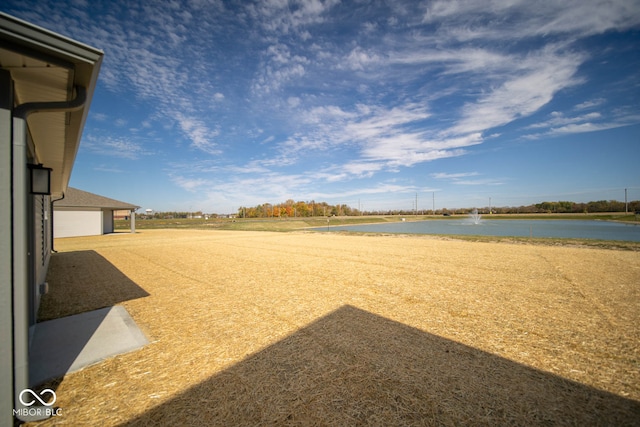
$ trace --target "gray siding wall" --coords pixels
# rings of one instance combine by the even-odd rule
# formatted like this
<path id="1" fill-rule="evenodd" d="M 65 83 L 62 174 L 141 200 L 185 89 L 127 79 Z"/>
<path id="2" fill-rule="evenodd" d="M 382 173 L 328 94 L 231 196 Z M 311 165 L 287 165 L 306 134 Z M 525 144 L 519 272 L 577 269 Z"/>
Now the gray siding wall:
<path id="1" fill-rule="evenodd" d="M 0 425 L 7 426 L 13 425 L 14 421 L 12 416 L 14 388 L 13 353 L 13 310 L 12 303 L 13 299 L 12 284 L 13 248 L 12 239 L 13 225 L 11 217 L 13 208 L 11 180 L 12 160 L 11 156 L 12 142 L 12 112 L 13 104 L 12 83 L 10 73 L 5 70 L 0 70 L 0 201 L 0 264 L 0 405 Z"/>
<path id="2" fill-rule="evenodd" d="M 45 283 L 51 254 L 51 225 L 50 196 L 40 195 L 34 195 L 32 202 L 33 211 L 32 244 L 32 269 L 33 279 L 30 284 L 31 303 L 30 316 L 30 324 L 34 324 L 37 320 L 37 315 L 41 299 L 40 290 L 40 285 Z"/>

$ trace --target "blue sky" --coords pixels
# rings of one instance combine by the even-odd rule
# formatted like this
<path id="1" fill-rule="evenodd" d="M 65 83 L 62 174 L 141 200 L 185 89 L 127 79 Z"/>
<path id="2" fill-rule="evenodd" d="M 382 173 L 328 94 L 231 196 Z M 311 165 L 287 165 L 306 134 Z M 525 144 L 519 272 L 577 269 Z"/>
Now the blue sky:
<path id="1" fill-rule="evenodd" d="M 344 0 L 186 1 L 10 1 L 1 8 L 8 13 L 105 51 L 105 58 L 71 179 L 71 186 L 159 211 L 182 210 L 230 213 L 242 206 L 283 202 L 288 199 L 346 204 L 364 209 L 413 209 L 417 193 L 419 209 L 441 208 L 488 206 L 518 206 L 549 200 L 588 201 L 606 199 L 624 200 L 625 187 L 631 200 L 640 200 L 640 1 L 542 0 L 348 1 Z"/>

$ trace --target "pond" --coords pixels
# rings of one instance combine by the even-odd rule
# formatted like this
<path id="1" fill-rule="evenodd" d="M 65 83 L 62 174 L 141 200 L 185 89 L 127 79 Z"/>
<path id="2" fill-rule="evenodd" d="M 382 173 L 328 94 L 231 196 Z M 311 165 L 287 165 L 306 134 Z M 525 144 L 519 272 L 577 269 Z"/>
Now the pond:
<path id="1" fill-rule="evenodd" d="M 488 220 L 482 219 L 477 224 L 469 219 L 450 219 L 445 220 L 432 220 L 408 222 L 399 221 L 391 223 L 360 225 L 330 226 L 314 229 L 318 231 L 343 231 L 389 233 L 427 234 L 442 235 L 470 235 L 559 238 L 591 239 L 621 241 L 631 241 L 640 242 L 640 224 L 631 224 L 593 220 Z"/>

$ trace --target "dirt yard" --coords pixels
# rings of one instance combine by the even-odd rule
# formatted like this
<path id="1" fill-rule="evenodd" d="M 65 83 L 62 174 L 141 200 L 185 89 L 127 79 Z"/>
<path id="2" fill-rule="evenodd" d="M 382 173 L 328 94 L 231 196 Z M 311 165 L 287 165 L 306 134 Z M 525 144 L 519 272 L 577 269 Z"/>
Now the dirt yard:
<path id="1" fill-rule="evenodd" d="M 418 236 L 356 236 L 333 234 L 174 230 L 148 230 L 137 233 L 56 240 L 49 276 L 50 292 L 43 300 L 41 319 L 49 319 L 122 303 L 152 343 L 142 349 L 96 364 L 53 383 L 63 415 L 36 425 L 465 425 L 638 425 L 640 418 L 640 252 L 500 243 L 467 242 Z"/>

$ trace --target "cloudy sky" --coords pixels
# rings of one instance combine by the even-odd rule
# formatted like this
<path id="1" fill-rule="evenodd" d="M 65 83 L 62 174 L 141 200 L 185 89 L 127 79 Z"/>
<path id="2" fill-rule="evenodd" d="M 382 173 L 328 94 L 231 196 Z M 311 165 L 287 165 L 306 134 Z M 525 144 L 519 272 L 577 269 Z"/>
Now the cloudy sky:
<path id="1" fill-rule="evenodd" d="M 625 187 L 631 200 L 640 200 L 640 0 L 447 0 L 441 1 L 289 0 L 106 1 L 8 0 L 1 10 L 105 51 L 105 57 L 71 181 L 71 186 L 156 210 L 185 210 L 230 213 L 242 206 L 298 200 L 343 203 L 364 209 L 413 209 L 418 195 L 418 209 L 444 208 L 494 206 L 517 206 L 548 200 L 624 200 Z"/>

